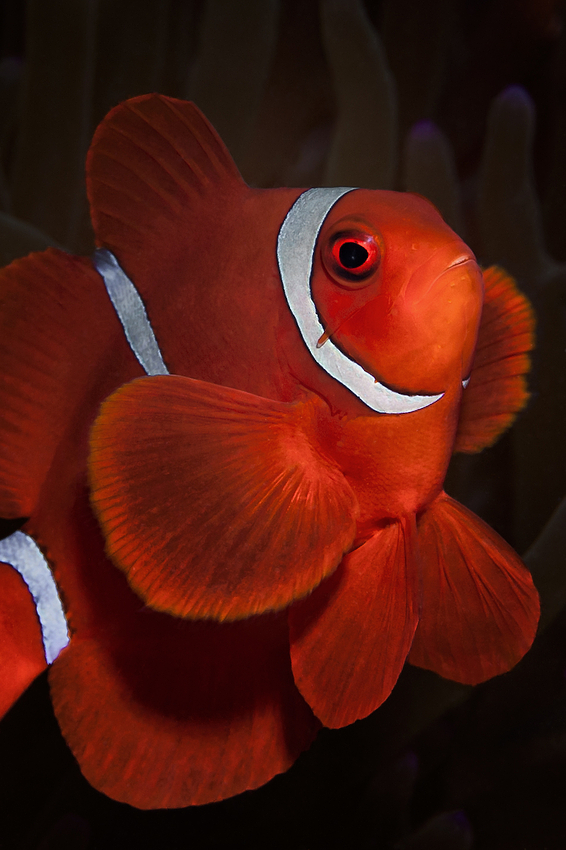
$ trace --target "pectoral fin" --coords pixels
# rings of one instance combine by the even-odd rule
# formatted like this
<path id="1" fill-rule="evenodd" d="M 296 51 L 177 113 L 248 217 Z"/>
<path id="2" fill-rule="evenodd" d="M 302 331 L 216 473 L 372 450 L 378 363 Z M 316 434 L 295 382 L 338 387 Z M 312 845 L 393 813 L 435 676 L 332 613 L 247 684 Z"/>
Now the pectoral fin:
<path id="1" fill-rule="evenodd" d="M 90 474 L 93 504 L 104 532 L 110 557 L 125 573 L 132 588 L 153 608 L 191 619 L 234 620 L 283 607 L 307 594 L 335 569 L 354 539 L 357 502 L 341 471 L 320 455 L 307 436 L 313 420 L 309 403 L 290 405 L 181 376 L 144 377 L 118 390 L 103 405 L 91 436 Z"/>
<path id="2" fill-rule="evenodd" d="M 485 298 L 475 355 L 469 382 L 463 394 L 458 428 L 454 450 L 458 452 L 475 453 L 492 444 L 512 423 L 516 415 L 524 406 L 528 399 L 526 380 L 530 367 L 529 353 L 534 343 L 534 316 L 529 300 L 519 292 L 513 279 L 500 268 L 491 267 L 483 272 L 485 287 Z"/>

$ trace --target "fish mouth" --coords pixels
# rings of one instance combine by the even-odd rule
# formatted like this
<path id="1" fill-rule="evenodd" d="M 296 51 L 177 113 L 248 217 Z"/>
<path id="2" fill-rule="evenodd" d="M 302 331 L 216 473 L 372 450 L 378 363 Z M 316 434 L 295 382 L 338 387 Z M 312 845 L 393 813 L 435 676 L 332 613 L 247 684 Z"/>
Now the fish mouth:
<path id="1" fill-rule="evenodd" d="M 446 275 L 458 268 L 470 264 L 477 264 L 474 255 L 468 251 L 459 255 L 447 264 L 442 255 L 453 247 L 453 242 L 445 245 L 436 251 L 414 270 L 402 288 L 399 294 L 401 298 L 405 296 L 408 288 L 412 285 L 414 281 L 420 277 L 425 277 L 428 281 L 426 286 L 423 286 L 418 294 L 413 296 L 417 304 L 428 297 L 430 292 L 439 282 Z"/>
<path id="2" fill-rule="evenodd" d="M 330 210 L 341 197 L 353 189 L 348 187 L 310 189 L 300 195 L 289 211 L 280 229 L 277 244 L 277 259 L 284 292 L 290 310 L 310 355 L 325 372 L 348 389 L 373 411 L 385 414 L 401 414 L 415 412 L 433 404 L 443 397 L 444 393 L 432 395 L 403 393 L 395 390 L 378 380 L 342 351 L 328 337 L 320 344 L 326 333 L 320 322 L 312 296 L 310 283 L 315 245 L 320 230 Z"/>
<path id="3" fill-rule="evenodd" d="M 452 262 L 445 270 L 447 271 L 461 265 L 464 265 L 469 262 L 475 262 L 474 257 L 469 254 L 465 254 L 467 255 L 463 255 Z"/>

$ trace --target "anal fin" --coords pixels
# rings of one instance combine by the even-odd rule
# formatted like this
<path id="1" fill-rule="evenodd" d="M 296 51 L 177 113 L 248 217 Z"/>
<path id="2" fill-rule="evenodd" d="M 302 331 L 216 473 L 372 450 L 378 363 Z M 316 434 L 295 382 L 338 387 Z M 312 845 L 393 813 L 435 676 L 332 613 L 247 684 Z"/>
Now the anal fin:
<path id="1" fill-rule="evenodd" d="M 342 727 L 366 716 L 381 705 L 394 687 L 410 648 L 418 619 L 419 605 L 418 556 L 416 552 L 416 532 L 414 515 L 382 523 L 367 541 L 346 556 L 336 573 L 310 596 L 292 606 L 289 612 L 293 672 L 297 686 L 318 718 L 328 727 Z"/>

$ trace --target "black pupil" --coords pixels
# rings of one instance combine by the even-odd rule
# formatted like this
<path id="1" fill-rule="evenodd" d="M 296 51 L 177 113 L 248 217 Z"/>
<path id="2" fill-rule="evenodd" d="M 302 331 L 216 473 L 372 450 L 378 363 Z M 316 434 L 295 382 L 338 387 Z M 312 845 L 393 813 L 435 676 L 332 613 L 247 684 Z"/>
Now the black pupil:
<path id="1" fill-rule="evenodd" d="M 360 267 L 367 261 L 369 254 L 367 250 L 361 245 L 355 242 L 345 242 L 340 246 L 339 253 L 339 258 L 342 265 L 348 269 L 355 269 Z"/>

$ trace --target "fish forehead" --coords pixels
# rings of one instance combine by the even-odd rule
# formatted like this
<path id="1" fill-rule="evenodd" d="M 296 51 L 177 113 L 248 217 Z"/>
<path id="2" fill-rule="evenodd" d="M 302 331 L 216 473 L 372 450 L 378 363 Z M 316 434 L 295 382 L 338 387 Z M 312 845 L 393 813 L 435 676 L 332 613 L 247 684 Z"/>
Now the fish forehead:
<path id="1" fill-rule="evenodd" d="M 446 230 L 452 232 L 434 205 L 424 197 L 414 193 L 390 190 L 358 188 L 355 189 L 356 194 L 344 198 L 341 204 L 335 207 L 334 212 L 341 214 L 355 214 L 361 212 L 365 213 L 369 220 L 374 220 L 377 225 L 395 221 L 416 228 L 431 226 L 435 229 L 440 226 Z"/>
<path id="2" fill-rule="evenodd" d="M 428 259 L 446 246 L 452 246 L 455 254 L 461 252 L 473 257 L 471 250 L 446 223 L 434 205 L 422 197 L 412 193 L 381 190 L 356 189 L 339 200 L 329 212 L 320 231 L 320 240 L 324 238 L 327 232 L 343 222 L 347 224 L 351 220 L 353 225 L 359 222 L 361 226 L 377 232 L 383 241 L 384 254 L 382 261 L 390 267 L 402 260 L 404 268 L 408 269 Z"/>

